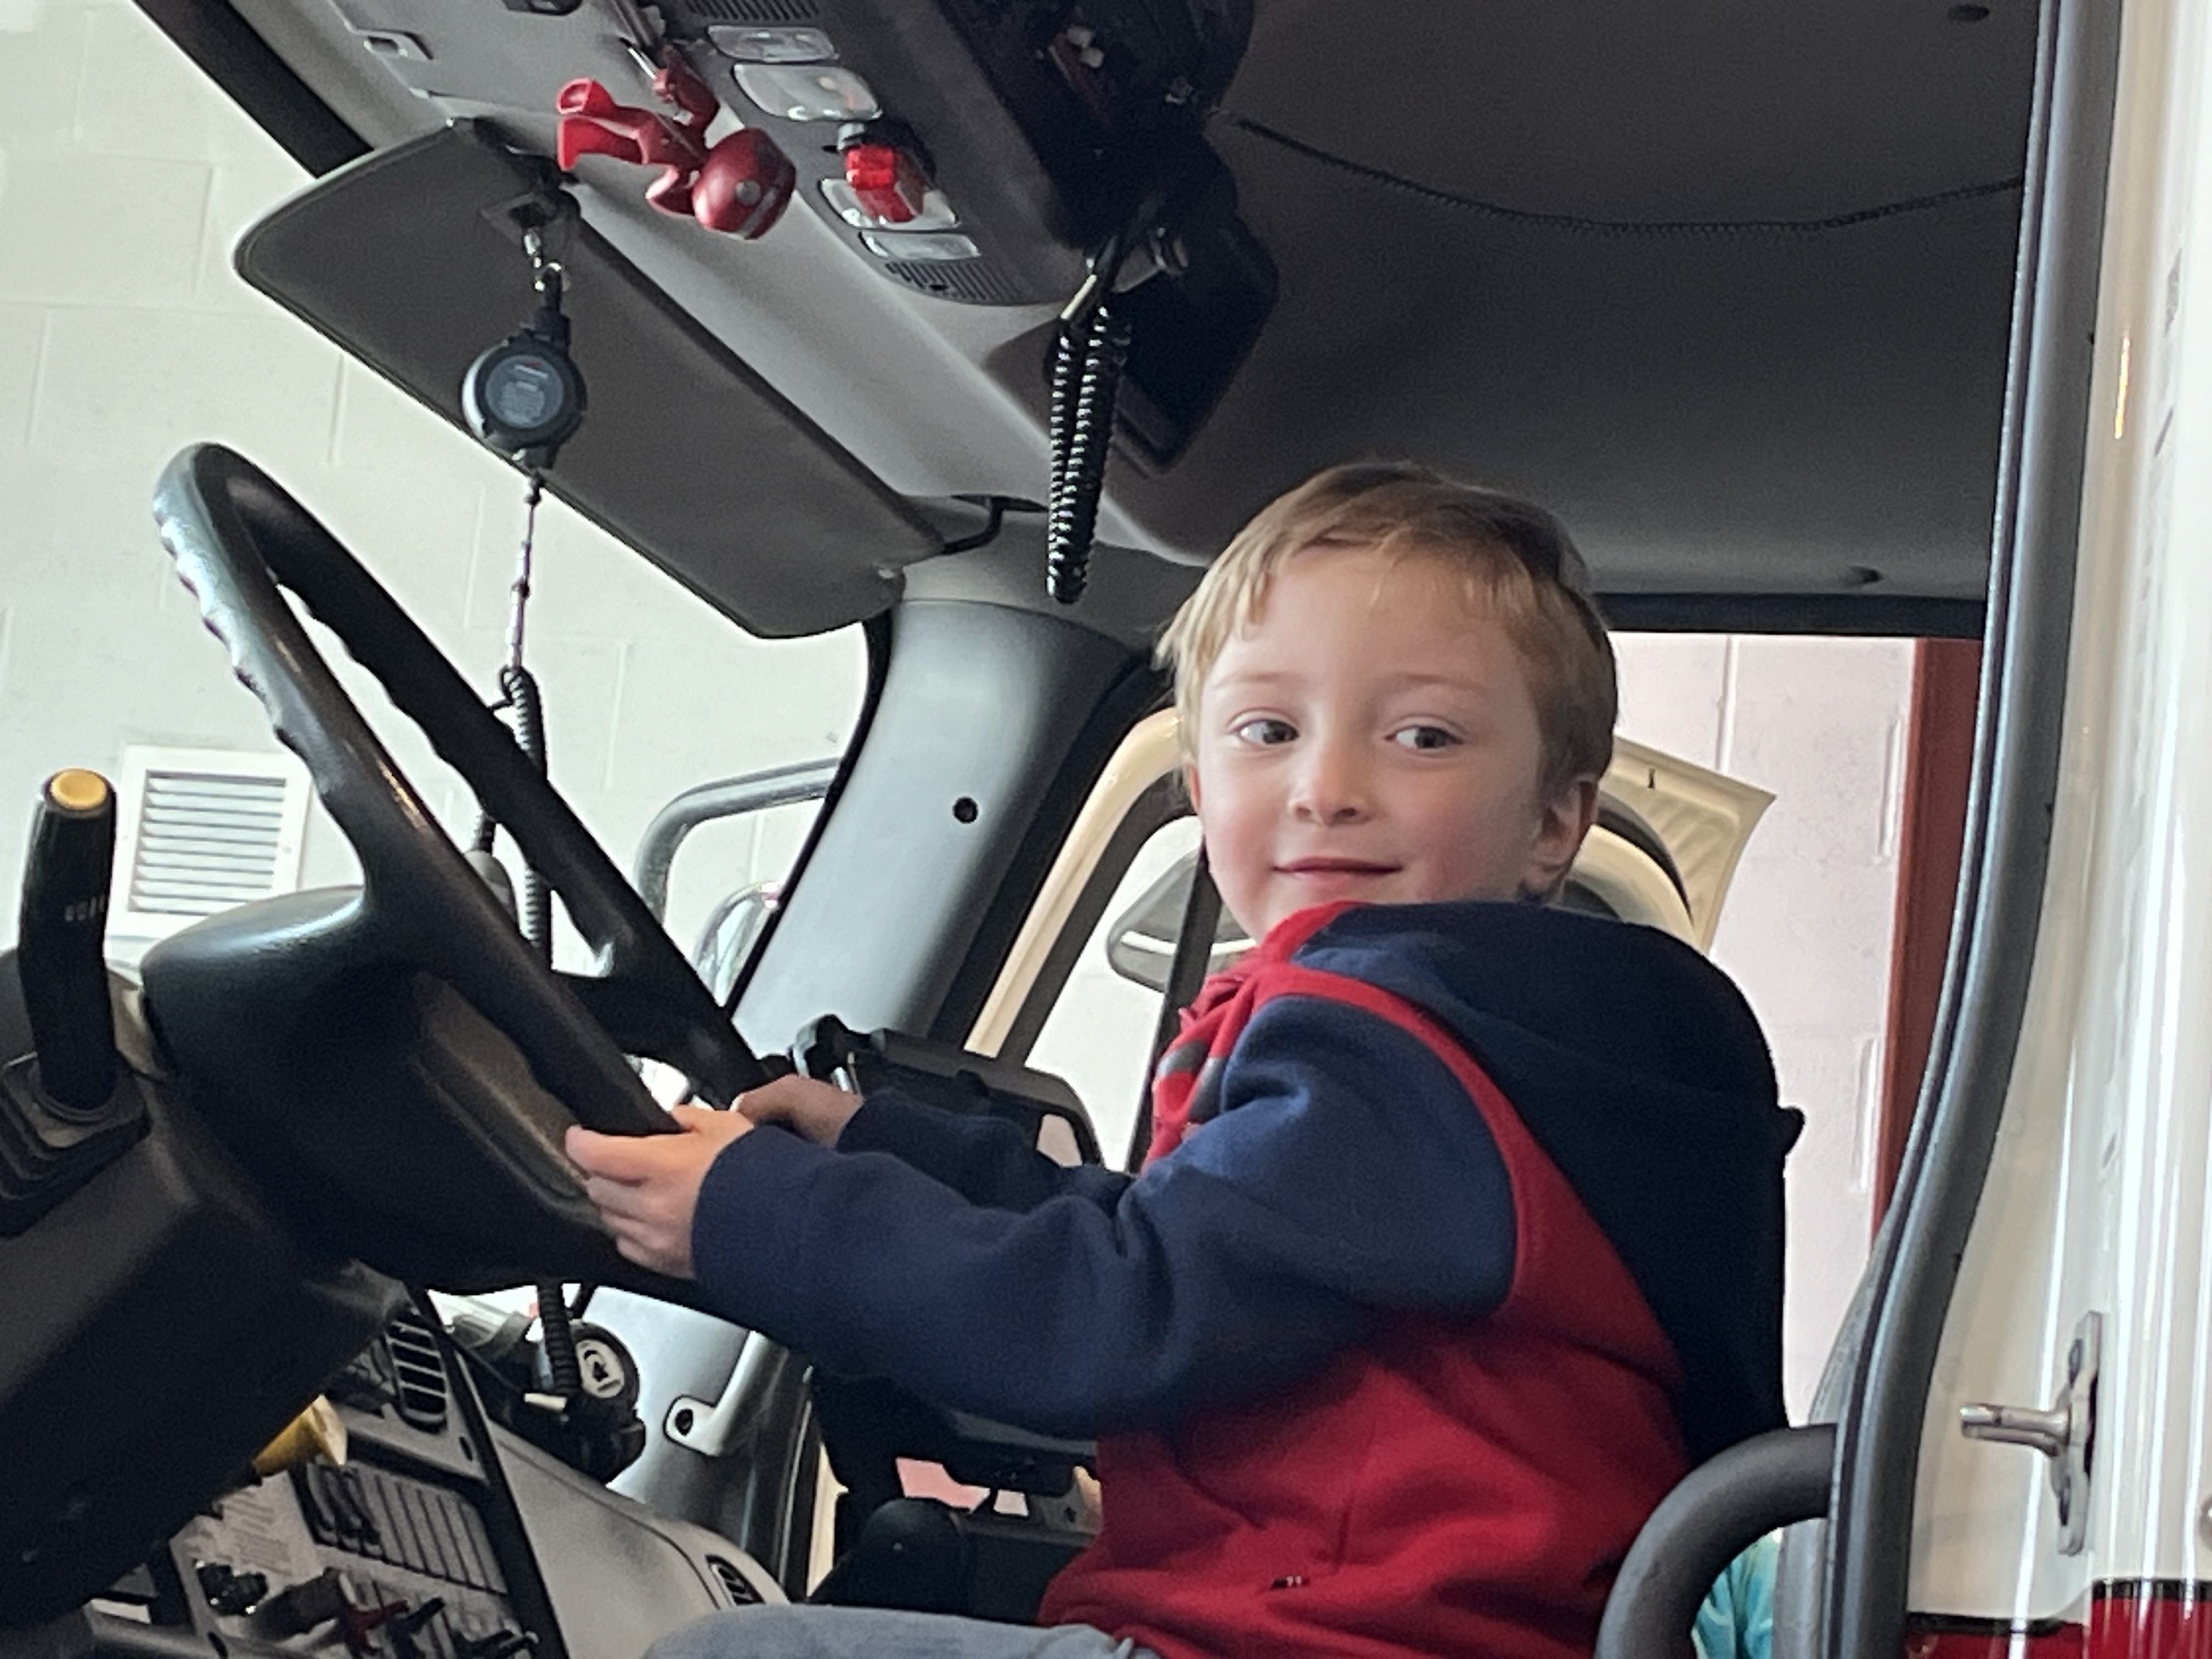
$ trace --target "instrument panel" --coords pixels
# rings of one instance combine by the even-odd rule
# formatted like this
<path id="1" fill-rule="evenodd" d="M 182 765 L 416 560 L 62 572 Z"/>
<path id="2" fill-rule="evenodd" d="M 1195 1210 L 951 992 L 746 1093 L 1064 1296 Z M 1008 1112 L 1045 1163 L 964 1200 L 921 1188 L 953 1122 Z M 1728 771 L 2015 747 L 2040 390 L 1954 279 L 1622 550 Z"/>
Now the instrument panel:
<path id="1" fill-rule="evenodd" d="M 74 1613 L 31 1630 L 0 1630 L 0 1658 L 176 1659 L 179 1637 L 222 1659 L 635 1659 L 654 1639 L 696 1617 L 740 1605 L 786 1599 L 767 1571 L 718 1534 L 659 1516 L 582 1475 L 487 1419 L 463 1358 L 424 1310 L 406 1309 L 326 1389 L 348 1449 L 343 1464 L 318 1456 L 240 1484 L 214 1500 L 128 1574 Z"/>

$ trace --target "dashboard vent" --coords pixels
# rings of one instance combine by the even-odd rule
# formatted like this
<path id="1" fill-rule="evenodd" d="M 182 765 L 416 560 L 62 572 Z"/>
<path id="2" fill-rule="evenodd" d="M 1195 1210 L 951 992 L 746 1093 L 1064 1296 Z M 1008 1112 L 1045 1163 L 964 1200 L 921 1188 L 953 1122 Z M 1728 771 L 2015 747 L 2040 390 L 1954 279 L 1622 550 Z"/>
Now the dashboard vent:
<path id="1" fill-rule="evenodd" d="M 441 1432 L 447 1425 L 450 1406 L 447 1381 L 436 1337 L 417 1315 L 404 1312 L 393 1319 L 386 1332 L 386 1343 L 393 1362 L 396 1407 L 401 1419 L 427 1432 Z"/>
<path id="2" fill-rule="evenodd" d="M 392 1356 L 385 1341 L 370 1342 L 325 1388 L 325 1393 L 336 1402 L 370 1414 L 382 1414 L 395 1399 L 396 1391 Z"/>
<path id="3" fill-rule="evenodd" d="M 1016 303 L 1020 295 L 986 260 L 937 261 L 886 261 L 881 268 L 895 278 L 935 297 L 969 304 L 997 305 Z"/>
<path id="4" fill-rule="evenodd" d="M 732 1607 L 758 1604 L 762 1597 L 734 1563 L 722 1557 L 711 1555 L 707 1558 L 708 1564 L 720 1583 Z"/>
<path id="5" fill-rule="evenodd" d="M 816 0 L 688 0 L 688 9 L 697 15 L 731 22 L 772 24 L 807 21 L 817 16 Z"/>

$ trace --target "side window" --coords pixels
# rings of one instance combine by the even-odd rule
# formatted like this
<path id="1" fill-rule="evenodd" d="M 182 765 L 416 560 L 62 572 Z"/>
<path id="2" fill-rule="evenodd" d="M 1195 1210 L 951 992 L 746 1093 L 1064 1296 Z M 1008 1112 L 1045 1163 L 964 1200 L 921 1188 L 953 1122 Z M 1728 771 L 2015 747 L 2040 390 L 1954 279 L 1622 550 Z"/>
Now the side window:
<path id="1" fill-rule="evenodd" d="M 1153 831 L 1139 847 L 1075 956 L 1030 1049 L 1029 1064 L 1066 1079 L 1088 1108 L 1106 1160 L 1119 1166 L 1128 1153 L 1161 1014 L 1167 972 L 1177 940 L 1182 905 L 1171 900 L 1188 885 L 1154 892 L 1179 868 L 1187 873 L 1200 840 L 1195 819 L 1183 812 Z"/>
<path id="2" fill-rule="evenodd" d="M 0 266 L 0 890 L 18 890 L 30 800 L 43 778 L 67 765 L 123 775 L 126 751 L 156 751 L 173 787 L 126 802 L 140 836 L 117 884 L 131 929 L 111 928 L 111 951 L 130 961 L 155 937 L 240 898 L 357 880 L 350 845 L 315 805 L 284 835 L 267 827 L 277 742 L 258 703 L 238 686 L 161 549 L 149 509 L 160 465 L 185 444 L 217 437 L 264 468 L 356 555 L 488 700 L 506 658 L 526 483 L 507 462 L 243 283 L 227 255 L 240 232 L 307 181 L 298 165 L 131 6 L 0 5 L 0 58 L 9 83 L 40 82 L 61 100 L 6 130 L 6 252 Z M 620 867 L 654 812 L 690 784 L 842 753 L 866 693 L 866 645 L 858 626 L 804 639 L 755 639 L 702 596 L 559 501 L 558 472 L 537 519 L 526 659 L 541 684 L 552 781 Z M 671 931 L 688 950 L 709 912 L 731 891 L 787 876 L 818 805 L 809 801 L 703 826 L 685 849 L 668 896 Z M 342 649 L 325 653 L 440 823 L 464 842 L 475 830 L 475 799 Z M 68 119 L 76 76 L 31 66 L 73 65 L 89 56 L 127 69 L 129 118 Z M 126 223 L 100 191 L 69 182 L 140 172 L 149 132 L 179 181 Z M 587 971 L 591 958 L 556 910 L 561 965 Z M 211 809 L 176 807 L 211 777 L 219 787 Z M 84 112 L 123 106 L 88 89 Z M 11 899 L 0 941 L 16 928 Z"/>
<path id="3" fill-rule="evenodd" d="M 718 1001 L 726 999 L 782 901 L 790 870 L 837 773 L 839 763 L 834 755 L 817 761 L 775 768 L 693 786 L 662 805 L 641 836 L 634 866 L 638 888 L 648 908 L 669 927 Z M 672 915 L 672 896 L 680 852 L 696 836 L 714 852 L 683 862 L 690 904 Z M 704 910 L 694 937 L 683 924 Z M 732 884 L 732 872 L 745 873 Z"/>

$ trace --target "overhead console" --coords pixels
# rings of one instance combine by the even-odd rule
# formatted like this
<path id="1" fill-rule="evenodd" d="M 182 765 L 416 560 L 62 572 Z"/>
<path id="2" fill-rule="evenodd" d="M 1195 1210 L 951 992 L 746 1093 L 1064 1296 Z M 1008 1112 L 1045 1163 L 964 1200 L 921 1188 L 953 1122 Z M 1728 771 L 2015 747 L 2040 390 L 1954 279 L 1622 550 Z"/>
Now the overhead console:
<path id="1" fill-rule="evenodd" d="M 1188 137 L 1243 47 L 1228 19 L 1179 1 L 1103 7 L 1109 33 L 1066 6 L 890 5 L 878 0 L 807 0 L 787 5 L 753 0 L 669 0 L 670 29 L 738 118 L 775 134 L 800 169 L 802 198 L 896 280 L 945 297 L 979 303 L 1064 303 L 1084 277 L 1081 252 L 1121 228 L 1137 174 L 1158 167 Z M 741 15 L 807 21 L 735 22 Z M 1218 80 L 1209 88 L 1194 78 L 1211 68 Z M 948 266 L 940 281 L 927 276 L 930 265 Z"/>
<path id="2" fill-rule="evenodd" d="M 1006 475 L 1006 441 L 923 441 L 893 428 L 879 441 L 869 410 L 822 382 L 989 375 L 1036 420 L 1050 372 L 1051 343 L 1036 307 L 1066 308 L 1099 267 L 1130 335 L 1115 424 L 1126 453 L 1154 468 L 1171 465 L 1218 403 L 1277 302 L 1275 264 L 1239 217 L 1234 180 L 1206 138 L 1205 122 L 1241 61 L 1250 29 L 1250 0 L 525 0 L 460 8 L 434 0 L 253 0 L 240 7 L 273 40 L 293 44 L 323 95 L 376 126 L 426 134 L 425 118 L 475 123 L 528 158 L 573 161 L 591 223 L 628 221 L 622 243 L 647 277 L 855 445 L 858 459 L 911 493 L 1045 495 L 1042 479 Z M 307 260 L 275 268 L 264 225 L 241 250 L 241 273 L 453 417 L 451 392 L 410 373 L 427 354 L 406 331 L 455 332 L 437 307 L 384 307 L 381 268 L 420 244 L 438 251 L 456 301 L 472 315 L 525 268 L 512 249 L 459 252 L 451 182 L 415 179 L 419 228 L 382 189 L 362 188 L 375 156 L 337 173 L 279 213 L 295 234 L 316 222 Z M 925 349 L 866 313 L 876 280 L 935 303 L 1030 313 L 993 334 L 946 316 L 942 344 Z M 626 539 L 665 510 L 665 500 L 586 504 Z M 746 167 L 738 190 L 789 195 L 770 212 L 729 201 L 730 177 L 700 169 L 708 153 Z M 579 361 L 610 339 L 579 301 Z M 981 391 L 948 383 L 933 392 L 940 411 Z M 359 252 L 340 262 L 324 233 L 339 225 Z M 370 294 L 336 310 L 337 290 L 358 279 Z M 846 251 L 849 273 L 822 270 L 830 244 Z M 592 365 L 593 427 L 611 425 Z M 895 536 L 871 565 L 904 562 Z M 594 471 L 584 448 L 567 464 Z"/>
<path id="3" fill-rule="evenodd" d="M 1133 337 L 1121 410 L 1122 433 L 1156 463 L 1170 462 L 1218 398 L 1275 301 L 1275 267 L 1237 216 L 1234 184 L 1200 130 L 1241 59 L 1251 27 L 1249 0 L 1089 0 L 1079 5 L 954 0 L 923 6 L 891 0 L 666 0 L 670 33 L 739 120 L 772 133 L 796 165 L 799 198 L 885 277 L 935 297 L 971 305 L 1066 304 L 1100 261 L 1112 261 Z"/>

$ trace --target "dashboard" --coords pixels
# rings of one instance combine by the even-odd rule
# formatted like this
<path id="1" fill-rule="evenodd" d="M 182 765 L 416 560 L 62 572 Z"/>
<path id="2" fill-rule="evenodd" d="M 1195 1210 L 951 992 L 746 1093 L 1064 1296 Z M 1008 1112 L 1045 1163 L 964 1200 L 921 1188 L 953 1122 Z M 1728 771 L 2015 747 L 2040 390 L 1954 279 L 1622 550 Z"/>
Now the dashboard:
<path id="1" fill-rule="evenodd" d="M 0 1659 L 175 1659 L 186 1653 L 229 1659 L 302 1656 L 350 1659 L 635 1659 L 657 1637 L 714 1611 L 786 1598 L 769 1572 L 732 1542 L 702 1528 L 659 1516 L 580 1474 L 487 1418 L 467 1365 L 428 1313 L 413 1306 L 400 1312 L 325 1390 L 347 1443 L 343 1464 L 316 1458 L 238 1484 L 155 1548 L 147 1560 L 73 1613 L 32 1630 L 0 1631 Z"/>

